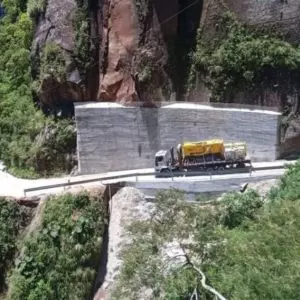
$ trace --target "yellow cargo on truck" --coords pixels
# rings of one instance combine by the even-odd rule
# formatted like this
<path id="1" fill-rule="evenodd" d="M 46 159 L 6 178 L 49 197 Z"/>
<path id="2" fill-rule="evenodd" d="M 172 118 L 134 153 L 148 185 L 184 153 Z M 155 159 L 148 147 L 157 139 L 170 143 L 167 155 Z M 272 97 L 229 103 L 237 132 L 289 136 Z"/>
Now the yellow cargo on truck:
<path id="1" fill-rule="evenodd" d="M 221 139 L 212 139 L 208 140 L 198 141 L 193 142 L 189 141 L 177 145 L 176 150 L 176 158 L 175 156 L 174 146 L 169 150 L 161 150 L 156 153 L 155 158 L 155 172 L 167 172 L 179 170 L 192 171 L 203 171 L 222 170 L 232 168 L 243 168 L 247 165 L 251 165 L 251 161 L 247 156 L 247 144 L 244 142 L 230 142 L 226 143 Z"/>

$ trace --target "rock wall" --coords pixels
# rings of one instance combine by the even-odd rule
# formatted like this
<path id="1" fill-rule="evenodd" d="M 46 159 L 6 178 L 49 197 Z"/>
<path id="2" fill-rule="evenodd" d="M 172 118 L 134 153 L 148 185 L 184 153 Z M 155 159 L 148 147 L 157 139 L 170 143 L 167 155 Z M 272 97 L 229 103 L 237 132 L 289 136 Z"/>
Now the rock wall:
<path id="1" fill-rule="evenodd" d="M 108 244 L 107 262 L 106 269 L 106 274 L 103 282 L 101 282 L 95 295 L 93 300 L 106 300 L 111 299 L 111 293 L 114 288 L 119 275 L 121 266 L 123 262 L 121 258 L 122 250 L 133 241 L 127 228 L 133 220 L 144 220 L 148 219 L 153 208 L 153 203 L 146 201 L 143 194 L 135 188 L 129 187 L 125 187 L 120 190 L 111 198 L 109 203 L 110 209 L 109 231 L 108 235 L 109 239 Z"/>
<path id="2" fill-rule="evenodd" d="M 256 1 L 246 0 L 239 1 L 231 0 L 226 0 L 228 7 L 237 14 L 238 18 L 242 21 L 252 25 L 265 26 L 269 26 L 274 29 L 281 33 L 290 41 L 295 42 L 299 41 L 300 35 L 299 31 L 300 11 L 300 2 L 296 0 L 260 0 Z"/>
<path id="3" fill-rule="evenodd" d="M 76 31 L 74 27 L 75 14 L 77 13 L 79 8 L 75 0 L 65 0 L 61 1 L 55 0 L 48 0 L 47 5 L 44 12 L 40 12 L 36 17 L 36 24 L 32 48 L 32 67 L 34 80 L 39 81 L 39 87 L 37 87 L 37 93 L 40 103 L 47 106 L 52 106 L 58 103 L 78 101 L 83 101 L 87 99 L 92 99 L 92 87 L 80 73 L 80 71 L 74 60 L 76 44 Z M 46 54 L 44 50 L 49 44 L 56 47 L 56 55 L 60 54 L 63 61 L 58 65 L 54 67 L 54 57 L 47 67 L 41 65 L 42 56 Z M 63 78 L 57 78 L 57 67 L 62 68 Z M 92 56 L 91 52 L 89 55 Z"/>
<path id="4" fill-rule="evenodd" d="M 248 143 L 249 154 L 254 161 L 270 161 L 275 160 L 276 156 L 278 136 L 279 113 L 272 111 L 252 110 L 248 109 L 216 108 L 209 106 L 182 103 L 163 106 L 159 108 L 131 107 L 125 107 L 117 104 L 99 103 L 91 103 L 87 104 L 76 104 L 75 113 L 78 136 L 77 145 L 79 165 L 79 172 L 83 174 L 98 173 L 110 171 L 145 168 L 150 168 L 154 166 L 154 154 L 160 149 L 168 149 L 186 140 L 198 140 L 214 138 L 222 138 L 226 141 L 244 141 Z"/>
<path id="5" fill-rule="evenodd" d="M 148 101 L 152 100 L 167 101 L 174 96 L 174 88 L 167 70 L 175 66 L 168 66 L 168 52 L 165 40 L 178 36 L 178 29 L 187 25 L 182 24 L 181 16 L 188 11 L 189 14 L 196 10 L 200 10 L 201 17 L 199 23 L 203 36 L 211 39 L 216 35 L 220 16 L 225 10 L 231 9 L 241 21 L 251 25 L 268 27 L 272 30 L 283 34 L 286 39 L 293 42 L 298 42 L 300 37 L 299 25 L 300 19 L 300 3 L 296 0 L 239 0 L 202 0 L 201 5 L 190 3 L 186 9 L 182 8 L 183 2 L 172 0 L 85 0 L 80 2 L 73 0 L 48 0 L 45 10 L 36 17 L 36 24 L 32 51 L 33 59 L 32 64 L 34 77 L 39 77 L 41 82 L 38 95 L 40 102 L 50 105 L 61 102 L 92 101 L 133 102 L 137 100 Z M 49 70 L 42 70 L 38 63 L 44 47 L 48 43 L 57 44 L 62 53 L 65 61 L 65 78 L 57 80 Z M 204 100 L 208 98 L 206 91 L 196 94 Z M 87 10 L 78 22 L 76 16 L 84 10 Z M 90 62 L 86 65 L 86 58 Z M 199 99 L 190 99 L 195 102 Z"/>
<path id="6" fill-rule="evenodd" d="M 300 18 L 300 2 L 296 0 L 238 0 L 240 1 L 232 0 L 203 0 L 204 4 L 201 22 L 202 33 L 209 38 L 211 38 L 211 34 L 215 34 L 219 21 L 219 16 L 228 9 L 232 11 L 241 22 L 251 25 L 259 26 L 270 29 L 274 32 L 278 32 L 286 39 L 291 42 L 298 42 L 300 38 L 299 26 Z"/>
<path id="7" fill-rule="evenodd" d="M 32 49 L 32 64 L 33 76 L 36 81 L 37 96 L 40 103 L 46 106 L 83 101 L 133 102 L 139 100 L 147 101 L 151 99 L 159 100 L 169 100 L 173 91 L 172 83 L 165 70 L 168 59 L 168 54 L 154 5 L 151 0 L 99 0 L 95 1 L 87 0 L 82 1 L 68 0 L 48 0 L 44 11 L 35 16 L 36 24 Z M 48 45 L 55 46 L 55 56 L 61 58 L 56 60 L 48 56 L 46 64 L 40 61 L 45 60 L 45 50 Z"/>

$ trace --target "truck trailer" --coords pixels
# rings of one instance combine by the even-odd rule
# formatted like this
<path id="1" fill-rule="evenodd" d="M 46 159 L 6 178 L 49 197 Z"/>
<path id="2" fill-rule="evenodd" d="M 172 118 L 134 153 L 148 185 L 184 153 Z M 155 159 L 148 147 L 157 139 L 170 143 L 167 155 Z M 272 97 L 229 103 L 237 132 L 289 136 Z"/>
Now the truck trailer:
<path id="1" fill-rule="evenodd" d="M 221 139 L 212 139 L 214 140 L 209 140 L 194 142 L 185 142 L 176 146 L 176 154 L 173 146 L 170 150 L 160 150 L 155 155 L 155 172 L 160 173 L 172 172 L 205 171 L 209 172 L 234 168 L 244 168 L 248 165 L 251 166 L 251 161 L 247 154 L 247 146 L 245 142 L 238 142 L 226 143 Z"/>

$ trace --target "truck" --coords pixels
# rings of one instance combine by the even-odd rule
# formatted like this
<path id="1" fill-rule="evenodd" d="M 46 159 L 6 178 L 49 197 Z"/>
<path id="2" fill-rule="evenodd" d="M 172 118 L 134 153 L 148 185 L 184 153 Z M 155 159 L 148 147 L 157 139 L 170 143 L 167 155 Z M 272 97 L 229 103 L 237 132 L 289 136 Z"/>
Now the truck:
<path id="1" fill-rule="evenodd" d="M 244 168 L 251 165 L 251 160 L 247 155 L 247 144 L 244 142 L 230 142 L 226 143 L 221 139 L 213 139 L 209 140 L 192 142 L 185 142 L 177 145 L 176 150 L 176 154 L 174 147 L 168 150 L 159 150 L 155 155 L 155 173 L 180 172 L 187 172 L 191 171 L 200 172 L 204 172 L 221 171 L 226 169 L 239 168 Z"/>

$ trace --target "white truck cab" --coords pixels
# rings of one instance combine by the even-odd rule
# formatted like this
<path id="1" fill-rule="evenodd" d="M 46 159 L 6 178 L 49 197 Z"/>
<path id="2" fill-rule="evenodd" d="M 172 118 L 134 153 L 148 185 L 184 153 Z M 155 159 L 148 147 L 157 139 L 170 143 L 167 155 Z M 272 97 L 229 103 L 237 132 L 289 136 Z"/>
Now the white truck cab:
<path id="1" fill-rule="evenodd" d="M 169 169 L 171 162 L 171 155 L 170 151 L 166 150 L 159 150 L 155 155 L 155 170 L 156 172 L 160 172 L 163 170 L 169 170 Z"/>

